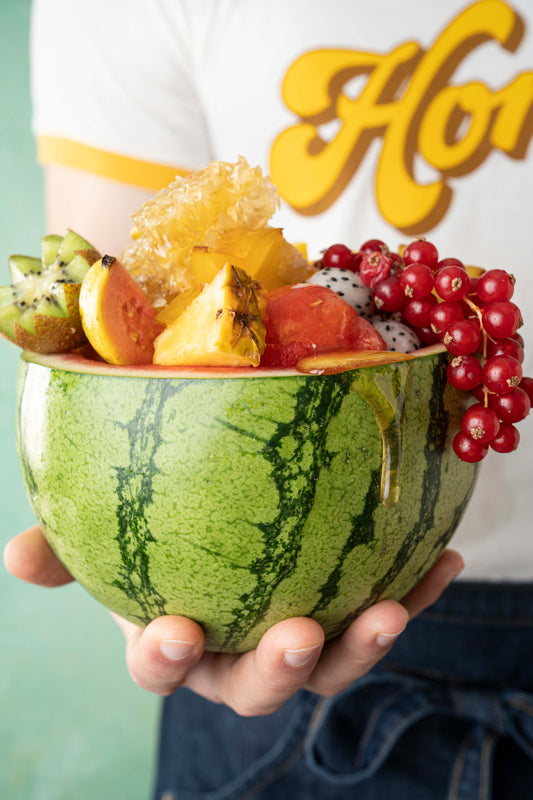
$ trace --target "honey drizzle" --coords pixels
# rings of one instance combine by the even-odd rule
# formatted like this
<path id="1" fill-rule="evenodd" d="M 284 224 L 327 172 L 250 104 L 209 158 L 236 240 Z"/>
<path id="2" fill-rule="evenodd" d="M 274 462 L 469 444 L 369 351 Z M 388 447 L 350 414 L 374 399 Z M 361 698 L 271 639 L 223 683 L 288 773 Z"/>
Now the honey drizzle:
<path id="1" fill-rule="evenodd" d="M 399 363 L 397 369 L 380 371 L 376 370 L 376 374 L 369 380 L 353 382 L 351 389 L 363 397 L 373 409 L 381 433 L 382 443 L 382 465 L 380 491 L 380 500 L 383 506 L 391 507 L 398 502 L 400 495 L 400 477 L 405 400 L 413 366 L 411 361 Z"/>

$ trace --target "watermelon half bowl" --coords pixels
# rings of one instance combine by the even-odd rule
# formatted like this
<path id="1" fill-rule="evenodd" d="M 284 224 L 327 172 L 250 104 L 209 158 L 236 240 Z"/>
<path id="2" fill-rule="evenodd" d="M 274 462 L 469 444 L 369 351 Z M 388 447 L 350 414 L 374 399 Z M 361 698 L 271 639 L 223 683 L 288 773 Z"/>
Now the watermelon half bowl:
<path id="1" fill-rule="evenodd" d="M 468 397 L 446 383 L 447 353 L 430 347 L 409 360 L 363 367 L 335 374 L 305 374 L 290 370 L 115 367 L 74 354 L 47 356 L 23 353 L 19 370 L 17 430 L 20 459 L 29 500 L 51 546 L 75 578 L 103 605 L 141 626 L 164 614 L 182 614 L 199 622 L 205 630 L 207 649 L 239 653 L 253 648 L 270 625 L 290 616 L 313 616 L 323 627 L 328 639 L 338 634 L 364 609 L 383 598 L 400 599 L 425 575 L 455 531 L 473 490 L 477 467 L 458 460 L 450 446 Z"/>

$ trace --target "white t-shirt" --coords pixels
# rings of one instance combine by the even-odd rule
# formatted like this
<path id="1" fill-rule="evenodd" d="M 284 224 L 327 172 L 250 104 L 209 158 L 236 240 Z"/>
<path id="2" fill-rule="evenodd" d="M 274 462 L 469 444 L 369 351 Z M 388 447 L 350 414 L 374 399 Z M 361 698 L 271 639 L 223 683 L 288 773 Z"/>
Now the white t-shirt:
<path id="1" fill-rule="evenodd" d="M 525 374 L 532 375 L 533 257 L 530 216 L 533 205 L 533 150 L 528 146 L 533 129 L 533 8 L 531 1 L 413 0 L 268 0 L 112 0 L 36 0 L 33 13 L 32 68 L 35 131 L 41 163 L 65 163 L 130 184 L 156 189 L 216 158 L 234 162 L 239 154 L 270 173 L 284 201 L 275 223 L 284 227 L 288 240 L 307 242 L 312 258 L 331 243 L 342 242 L 355 249 L 367 238 L 383 238 L 393 250 L 416 234 L 435 242 L 442 257 L 455 256 L 470 264 L 506 268 L 517 277 L 516 298 L 528 326 L 521 331 L 527 340 Z M 518 425 L 523 440 L 517 452 L 506 455 L 490 453 L 483 463 L 477 489 L 453 543 L 466 559 L 465 578 L 533 580 L 533 540 L 531 522 L 533 415 Z"/>

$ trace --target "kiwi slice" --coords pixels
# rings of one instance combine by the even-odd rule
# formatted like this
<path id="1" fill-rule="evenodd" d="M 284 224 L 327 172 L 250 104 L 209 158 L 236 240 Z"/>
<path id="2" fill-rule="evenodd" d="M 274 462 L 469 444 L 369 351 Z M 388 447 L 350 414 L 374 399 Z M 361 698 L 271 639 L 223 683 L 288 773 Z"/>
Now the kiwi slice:
<path id="1" fill-rule="evenodd" d="M 0 333 L 24 349 L 42 353 L 63 352 L 74 349 L 85 343 L 86 339 L 79 314 L 78 299 L 82 281 L 90 266 L 99 259 L 100 255 L 89 242 L 70 229 L 64 237 L 53 234 L 42 238 L 42 258 L 19 255 L 11 255 L 9 262 L 12 285 L 0 287 Z"/>

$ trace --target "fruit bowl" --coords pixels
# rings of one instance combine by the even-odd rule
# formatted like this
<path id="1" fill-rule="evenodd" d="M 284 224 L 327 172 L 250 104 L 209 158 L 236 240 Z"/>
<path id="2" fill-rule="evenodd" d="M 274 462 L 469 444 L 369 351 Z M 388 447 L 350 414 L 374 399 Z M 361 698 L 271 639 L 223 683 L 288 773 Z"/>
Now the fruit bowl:
<path id="1" fill-rule="evenodd" d="M 23 353 L 18 382 L 18 445 L 28 497 L 52 547 L 75 578 L 103 605 L 141 626 L 162 614 L 182 614 L 199 622 L 205 630 L 208 649 L 229 652 L 249 651 L 272 624 L 286 617 L 305 614 L 318 620 L 329 638 L 338 634 L 365 608 L 383 598 L 401 598 L 432 566 L 456 529 L 473 489 L 477 466 L 458 460 L 451 446 L 465 408 L 465 396 L 446 383 L 447 354 L 439 347 L 419 351 L 414 358 L 331 374 L 302 374 L 295 370 L 155 367 L 116 367 L 71 353 L 51 356 Z"/>

